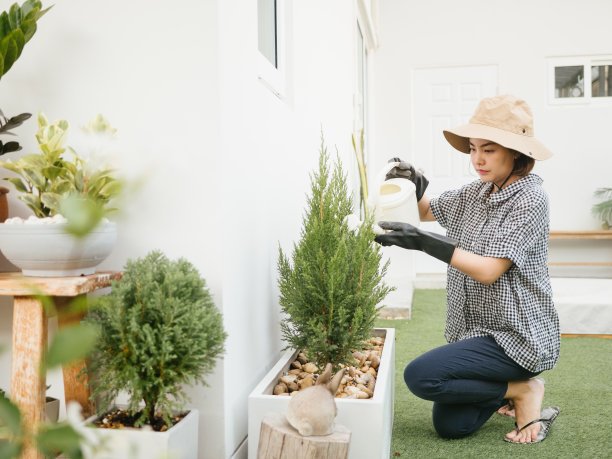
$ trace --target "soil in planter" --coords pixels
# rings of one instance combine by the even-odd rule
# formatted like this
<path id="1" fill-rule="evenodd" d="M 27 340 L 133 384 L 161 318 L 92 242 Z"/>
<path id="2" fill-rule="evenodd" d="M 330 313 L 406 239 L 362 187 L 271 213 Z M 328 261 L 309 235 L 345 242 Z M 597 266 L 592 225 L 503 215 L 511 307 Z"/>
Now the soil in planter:
<path id="1" fill-rule="evenodd" d="M 142 412 L 131 415 L 127 410 L 115 410 L 105 414 L 93 422 L 98 427 L 112 429 L 135 428 L 134 424 Z M 153 430 L 159 432 L 164 432 L 169 428 L 164 419 L 161 415 L 156 414 L 154 424 L 150 425 Z M 185 412 L 171 418 L 173 425 L 176 424 L 186 416 L 190 412 Z M 148 426 L 150 424 L 144 424 Z"/>
<path id="2" fill-rule="evenodd" d="M 352 352 L 356 364 L 348 366 L 335 397 L 338 398 L 361 399 L 372 399 L 375 387 L 377 374 L 385 339 L 381 337 L 374 337 L 365 341 L 364 347 L 359 351 Z M 310 362 L 305 353 L 299 352 L 296 360 L 291 362 L 289 370 L 282 375 L 273 391 L 274 395 L 283 396 L 289 396 L 293 393 L 311 386 L 315 384 L 321 370 L 314 363 Z"/>

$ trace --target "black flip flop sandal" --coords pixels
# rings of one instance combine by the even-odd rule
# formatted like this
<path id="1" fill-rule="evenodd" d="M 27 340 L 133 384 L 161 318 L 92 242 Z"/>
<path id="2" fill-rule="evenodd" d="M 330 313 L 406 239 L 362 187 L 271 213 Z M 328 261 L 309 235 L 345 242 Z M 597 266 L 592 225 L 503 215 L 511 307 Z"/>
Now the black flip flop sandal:
<path id="1" fill-rule="evenodd" d="M 554 421 L 560 412 L 560 408 L 555 406 L 556 407 L 548 407 L 541 411 L 541 418 L 532 421 L 520 428 L 518 426 L 515 422 L 516 432 L 519 433 L 526 428 L 538 422 L 541 422 L 541 429 L 537 435 L 536 440 L 528 443 L 522 443 L 513 441 L 507 438 L 504 438 L 505 441 L 516 444 L 526 444 L 537 443 L 543 441 L 546 437 L 549 431 L 553 421 Z"/>

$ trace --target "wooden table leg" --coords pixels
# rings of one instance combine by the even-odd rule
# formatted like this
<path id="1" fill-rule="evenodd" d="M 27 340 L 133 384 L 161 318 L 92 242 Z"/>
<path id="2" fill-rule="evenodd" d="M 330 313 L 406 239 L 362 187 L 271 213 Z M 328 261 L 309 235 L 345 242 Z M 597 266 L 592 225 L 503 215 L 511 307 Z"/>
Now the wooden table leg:
<path id="1" fill-rule="evenodd" d="M 14 296 L 14 305 L 12 341 L 11 376 L 11 398 L 20 408 L 23 418 L 23 424 L 36 431 L 40 422 L 45 419 L 45 407 L 46 375 L 40 371 L 41 364 L 47 341 L 47 318 L 40 301 L 30 297 Z M 37 459 L 43 457 L 32 443 L 27 443 L 22 453 L 21 459 Z"/>
<path id="2" fill-rule="evenodd" d="M 81 360 L 69 365 L 63 366 L 63 376 L 65 400 L 67 407 L 69 401 L 74 400 L 80 403 L 83 410 L 82 414 L 86 418 L 92 415 L 95 410 L 95 405 L 89 400 L 90 394 L 87 375 L 83 378 L 77 378 L 82 369 L 86 367 L 86 360 Z M 54 300 L 58 315 L 58 328 L 60 329 L 66 326 L 77 324 L 81 321 L 85 314 L 85 309 L 75 310 L 71 310 L 70 303 L 78 299 L 81 301 L 85 301 L 85 295 L 74 297 L 54 297 Z"/>

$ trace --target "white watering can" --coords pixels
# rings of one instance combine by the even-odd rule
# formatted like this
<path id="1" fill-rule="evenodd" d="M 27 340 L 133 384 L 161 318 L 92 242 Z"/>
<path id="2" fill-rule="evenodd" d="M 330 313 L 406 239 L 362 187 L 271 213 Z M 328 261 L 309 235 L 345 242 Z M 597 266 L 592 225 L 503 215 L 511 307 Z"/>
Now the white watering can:
<path id="1" fill-rule="evenodd" d="M 416 196 L 416 186 L 411 180 L 404 178 L 395 178 L 385 181 L 385 177 L 390 170 L 399 165 L 399 162 L 392 162 L 386 164 L 384 168 L 378 173 L 368 200 L 368 205 L 371 211 L 374 211 L 374 222 L 387 221 L 405 222 L 417 227 L 419 226 L 420 220 Z"/>

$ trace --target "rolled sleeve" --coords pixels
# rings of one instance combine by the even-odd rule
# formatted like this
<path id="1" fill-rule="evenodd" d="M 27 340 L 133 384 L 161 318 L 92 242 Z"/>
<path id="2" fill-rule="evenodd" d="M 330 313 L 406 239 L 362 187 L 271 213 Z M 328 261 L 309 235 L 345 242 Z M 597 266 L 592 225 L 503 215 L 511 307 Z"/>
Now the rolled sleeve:
<path id="1" fill-rule="evenodd" d="M 462 203 L 461 194 L 462 189 L 460 189 L 443 192 L 440 196 L 432 198 L 430 202 L 430 208 L 437 222 L 444 228 L 448 228 L 452 221 L 458 221 L 458 215 L 462 210 L 461 201 Z"/>

